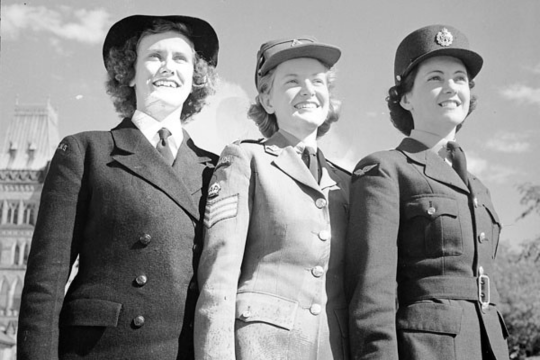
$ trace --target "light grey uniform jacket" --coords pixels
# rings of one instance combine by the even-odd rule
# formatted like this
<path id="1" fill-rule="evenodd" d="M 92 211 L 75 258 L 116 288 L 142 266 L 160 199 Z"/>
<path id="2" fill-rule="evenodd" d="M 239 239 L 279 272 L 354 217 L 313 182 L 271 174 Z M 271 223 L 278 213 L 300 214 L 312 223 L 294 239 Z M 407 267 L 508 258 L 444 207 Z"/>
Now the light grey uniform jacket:
<path id="1" fill-rule="evenodd" d="M 201 294 L 196 308 L 195 331 L 196 358 L 225 360 L 242 359 L 347 359 L 347 306 L 344 293 L 344 242 L 347 222 L 349 174 L 327 163 L 319 150 L 322 175 L 319 186 L 300 157 L 282 134 L 278 132 L 265 142 L 246 142 L 225 147 L 210 184 L 209 197 L 204 220 L 205 240 L 199 271 Z"/>

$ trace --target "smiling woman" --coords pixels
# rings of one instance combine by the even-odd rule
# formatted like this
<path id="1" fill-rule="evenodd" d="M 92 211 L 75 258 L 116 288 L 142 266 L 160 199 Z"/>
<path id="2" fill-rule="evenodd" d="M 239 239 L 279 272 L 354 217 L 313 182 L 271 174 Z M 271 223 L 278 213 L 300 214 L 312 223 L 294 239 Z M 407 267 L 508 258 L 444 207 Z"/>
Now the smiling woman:
<path id="1" fill-rule="evenodd" d="M 460 31 L 450 26 L 432 25 L 414 31 L 402 41 L 396 52 L 394 75 L 396 84 L 389 90 L 388 105 L 394 125 L 407 136 L 396 149 L 377 152 L 364 158 L 357 164 L 351 181 L 350 216 L 347 233 L 346 267 L 347 293 L 350 300 L 351 319 L 350 338 L 352 356 L 356 359 L 422 360 L 427 359 L 508 359 L 507 331 L 497 306 L 499 300 L 494 278 L 494 260 L 497 250 L 501 225 L 487 189 L 478 178 L 467 172 L 464 153 L 454 140 L 457 132 L 474 107 L 471 95 L 472 80 L 482 68 L 483 58 L 469 48 L 468 40 Z"/>
<path id="2" fill-rule="evenodd" d="M 332 68 L 342 54 L 338 48 L 320 43 L 312 38 L 290 38 L 263 43 L 257 57 L 256 83 L 259 93 L 250 113 L 267 139 L 262 141 L 246 141 L 227 146 L 222 153 L 214 175 L 205 212 L 205 241 L 199 269 L 201 296 L 197 305 L 195 324 L 195 346 L 197 359 L 268 359 L 315 360 L 348 359 L 347 329 L 348 317 L 343 278 L 345 229 L 347 221 L 349 174 L 328 162 L 317 145 L 317 140 L 339 116 L 339 102 L 333 98 L 331 91 L 334 79 Z"/>
<path id="3" fill-rule="evenodd" d="M 126 118 L 113 130 L 84 132 L 63 138 L 52 160 L 43 189 L 38 219 L 35 227 L 22 296 L 18 335 L 18 358 L 22 360 L 81 359 L 193 359 L 193 318 L 198 289 L 195 273 L 201 244 L 202 219 L 210 174 L 218 157 L 197 147 L 181 125 L 200 110 L 212 86 L 218 51 L 218 39 L 212 27 L 204 20 L 177 15 L 165 16 L 134 15 L 120 20 L 110 29 L 103 46 L 103 58 L 108 74 L 107 88 L 119 113 Z M 74 261 L 79 257 L 78 271 L 69 288 L 64 292 Z"/>

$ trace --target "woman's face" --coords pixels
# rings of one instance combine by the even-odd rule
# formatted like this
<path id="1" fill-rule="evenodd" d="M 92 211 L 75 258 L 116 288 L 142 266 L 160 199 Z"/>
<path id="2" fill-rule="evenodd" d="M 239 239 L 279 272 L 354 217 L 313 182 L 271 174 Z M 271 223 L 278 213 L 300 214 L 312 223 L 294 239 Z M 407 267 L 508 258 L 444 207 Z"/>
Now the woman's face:
<path id="1" fill-rule="evenodd" d="M 194 68 L 194 52 L 193 45 L 189 39 L 178 33 L 170 31 L 162 33 L 146 35 L 141 39 L 137 48 L 137 58 L 135 66 L 135 76 L 129 85 L 135 88 L 137 110 L 144 112 L 160 121 L 173 112 L 182 108 L 184 102 L 191 92 Z"/>
<path id="2" fill-rule="evenodd" d="M 279 128 L 289 132 L 301 138 L 311 133 L 324 123 L 328 115 L 330 103 L 327 74 L 329 69 L 317 60 L 310 58 L 299 58 L 286 61 L 278 65 L 274 72 L 274 77 L 270 93 L 263 95 L 263 106 L 268 113 L 276 115 Z"/>
<path id="3" fill-rule="evenodd" d="M 470 100 L 470 90 L 467 70 L 462 61 L 454 57 L 446 56 L 438 56 L 427 59 L 420 64 L 414 82 L 412 90 L 403 96 L 400 103 L 403 108 L 410 111 L 414 121 L 414 128 L 440 135 L 445 135 L 454 130 L 456 126 L 462 123 L 469 112 Z"/>

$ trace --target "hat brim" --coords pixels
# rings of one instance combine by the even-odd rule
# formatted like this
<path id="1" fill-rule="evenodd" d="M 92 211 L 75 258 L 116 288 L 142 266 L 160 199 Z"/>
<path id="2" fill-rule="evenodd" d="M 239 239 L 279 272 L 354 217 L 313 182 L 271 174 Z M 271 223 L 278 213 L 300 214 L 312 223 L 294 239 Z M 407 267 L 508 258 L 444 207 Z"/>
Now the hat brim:
<path id="1" fill-rule="evenodd" d="M 339 59 L 341 55 L 341 50 L 338 48 L 330 45 L 306 43 L 307 44 L 300 44 L 283 50 L 275 54 L 263 64 L 258 73 L 259 76 L 263 76 L 267 74 L 269 70 L 288 60 L 299 58 L 313 58 L 318 60 L 327 66 L 332 67 Z"/>
<path id="2" fill-rule="evenodd" d="M 120 20 L 111 27 L 105 39 L 103 47 L 103 59 L 106 67 L 107 58 L 112 47 L 122 47 L 126 41 L 135 36 L 139 36 L 145 30 L 151 27 L 156 20 L 164 20 L 183 24 L 190 28 L 191 34 L 189 38 L 193 44 L 196 52 L 211 65 L 216 66 L 218 59 L 219 43 L 217 35 L 215 31 L 210 24 L 201 19 L 187 16 L 175 15 L 160 16 L 142 15 L 133 15 Z"/>
<path id="3" fill-rule="evenodd" d="M 405 72 L 403 73 L 402 78 L 405 78 L 415 66 L 428 59 L 437 56 L 451 56 L 459 59 L 463 62 L 469 73 L 471 80 L 475 78 L 480 71 L 483 65 L 483 59 L 480 55 L 473 51 L 464 49 L 454 48 L 440 48 L 442 49 L 437 49 L 423 55 L 414 60 L 407 68 Z"/>

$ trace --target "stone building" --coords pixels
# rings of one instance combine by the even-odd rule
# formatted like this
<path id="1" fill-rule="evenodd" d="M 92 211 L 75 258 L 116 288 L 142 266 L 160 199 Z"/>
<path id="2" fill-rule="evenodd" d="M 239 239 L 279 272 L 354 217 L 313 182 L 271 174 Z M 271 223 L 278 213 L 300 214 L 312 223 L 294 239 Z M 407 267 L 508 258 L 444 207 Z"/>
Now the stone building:
<path id="1" fill-rule="evenodd" d="M 39 206 L 40 196 L 48 164 L 59 142 L 58 119 L 56 111 L 48 104 L 16 104 L 13 115 L 6 128 L 0 131 L 0 321 L 0 360 L 15 359 L 17 322 L 26 265 L 32 236 Z"/>

